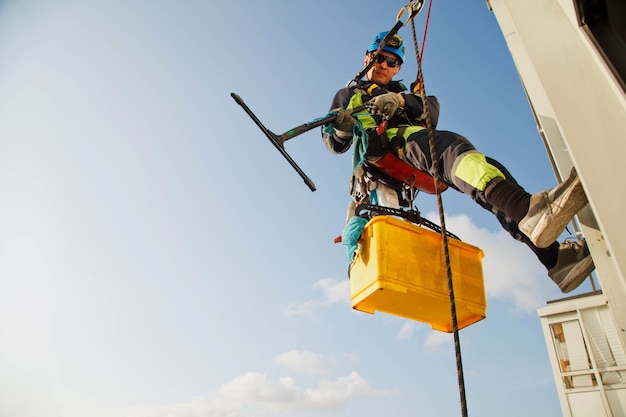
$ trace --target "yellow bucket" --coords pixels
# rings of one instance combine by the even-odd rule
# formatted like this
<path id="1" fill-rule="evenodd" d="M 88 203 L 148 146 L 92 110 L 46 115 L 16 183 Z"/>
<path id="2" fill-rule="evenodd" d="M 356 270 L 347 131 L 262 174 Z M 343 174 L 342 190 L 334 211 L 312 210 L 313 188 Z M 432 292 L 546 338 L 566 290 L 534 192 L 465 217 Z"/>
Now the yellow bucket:
<path id="1" fill-rule="evenodd" d="M 437 233 L 404 220 L 389 216 L 376 216 L 367 223 L 361 235 L 355 257 L 350 267 L 350 283 L 352 307 L 357 310 L 373 314 L 378 311 L 430 324 L 433 329 L 445 332 L 453 332 L 447 274 L 441 234 Z M 481 249 L 448 237 L 449 254 L 452 273 L 458 329 L 462 329 L 486 317 L 486 305 L 482 267 L 483 253 Z"/>

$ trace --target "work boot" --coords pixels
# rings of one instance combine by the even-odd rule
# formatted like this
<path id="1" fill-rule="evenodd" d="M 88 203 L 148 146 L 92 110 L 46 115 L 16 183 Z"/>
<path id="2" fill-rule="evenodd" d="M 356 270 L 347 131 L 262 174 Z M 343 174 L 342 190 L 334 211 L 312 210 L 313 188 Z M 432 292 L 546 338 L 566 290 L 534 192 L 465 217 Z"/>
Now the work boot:
<path id="1" fill-rule="evenodd" d="M 553 268 L 548 271 L 548 275 L 558 286 L 562 292 L 567 293 L 573 290 L 583 283 L 595 268 L 594 264 L 585 240 L 580 241 L 565 241 L 559 245 L 557 263 Z"/>
<path id="2" fill-rule="evenodd" d="M 518 224 L 519 229 L 539 248 L 545 248 L 556 240 L 576 213 L 582 209 L 587 203 L 587 199 L 581 183 L 574 168 L 573 168 L 568 179 L 551 189 L 531 196 L 530 200 L 529 209 L 526 215 Z"/>

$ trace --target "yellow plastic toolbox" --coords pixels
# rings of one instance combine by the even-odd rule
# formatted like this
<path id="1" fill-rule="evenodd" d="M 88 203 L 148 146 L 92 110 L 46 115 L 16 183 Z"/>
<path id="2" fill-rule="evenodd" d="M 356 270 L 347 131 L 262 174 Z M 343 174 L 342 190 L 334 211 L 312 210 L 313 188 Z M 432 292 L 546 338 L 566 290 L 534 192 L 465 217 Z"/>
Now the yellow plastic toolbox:
<path id="1" fill-rule="evenodd" d="M 376 216 L 367 223 L 361 235 L 355 257 L 350 267 L 350 286 L 352 307 L 357 310 L 373 314 L 378 311 L 430 324 L 433 329 L 445 332 L 453 332 L 447 275 L 441 234 L 395 217 L 387 216 Z M 486 305 L 482 264 L 483 253 L 481 249 L 448 237 L 449 253 L 453 282 L 458 329 L 462 329 L 486 317 Z"/>

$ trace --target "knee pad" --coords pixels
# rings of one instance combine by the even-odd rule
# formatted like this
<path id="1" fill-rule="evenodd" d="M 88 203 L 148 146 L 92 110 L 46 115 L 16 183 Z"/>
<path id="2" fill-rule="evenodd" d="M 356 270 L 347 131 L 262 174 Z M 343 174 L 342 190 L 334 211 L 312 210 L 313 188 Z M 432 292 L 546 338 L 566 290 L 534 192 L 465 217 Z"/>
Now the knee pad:
<path id="1" fill-rule="evenodd" d="M 480 191 L 484 191 L 488 183 L 497 178 L 506 179 L 505 175 L 495 166 L 486 161 L 485 155 L 477 152 L 466 152 L 457 158 L 454 164 L 453 171 L 456 180 L 461 180 L 465 183 Z M 463 189 L 462 185 L 460 188 Z"/>

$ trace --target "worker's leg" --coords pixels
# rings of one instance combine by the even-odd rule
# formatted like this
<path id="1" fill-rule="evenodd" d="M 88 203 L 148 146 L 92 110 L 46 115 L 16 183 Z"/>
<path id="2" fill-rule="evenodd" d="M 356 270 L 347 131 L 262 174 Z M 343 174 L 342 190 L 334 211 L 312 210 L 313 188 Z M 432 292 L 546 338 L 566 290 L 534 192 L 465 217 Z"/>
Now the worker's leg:
<path id="1" fill-rule="evenodd" d="M 566 241 L 561 243 L 555 241 L 545 248 L 539 248 L 523 233 L 519 229 L 517 224 L 504 213 L 496 209 L 485 201 L 476 200 L 482 207 L 494 213 L 502 226 L 506 230 L 516 239 L 526 244 L 535 254 L 548 271 L 548 275 L 559 287 L 565 293 L 570 292 L 582 284 L 595 268 L 591 255 L 585 240 Z M 486 157 L 487 162 L 496 167 L 506 176 L 507 180 L 517 183 L 515 179 L 504 166 L 492 158 Z"/>
<path id="2" fill-rule="evenodd" d="M 482 193 L 478 193 L 477 203 L 487 210 L 492 212 L 496 217 L 503 228 L 515 239 L 527 245 L 535 254 L 539 260 L 548 270 L 554 267 L 557 262 L 559 243 L 555 241 L 546 248 L 539 248 L 533 244 L 529 238 L 519 230 L 517 223 L 515 222 L 503 212 L 495 208 L 487 202 Z M 486 161 L 504 174 L 507 180 L 517 185 L 517 182 L 510 172 L 499 162 L 487 156 Z"/>
<path id="3" fill-rule="evenodd" d="M 460 190 L 475 199 L 484 197 L 487 202 L 501 211 L 518 224 L 520 230 L 531 239 L 537 247 L 546 247 L 552 244 L 560 235 L 576 213 L 587 204 L 585 193 L 574 170 L 567 180 L 551 189 L 532 196 L 516 183 L 507 180 L 504 174 L 495 167 L 487 162 L 483 154 L 477 152 L 468 140 L 458 134 L 442 131 L 434 131 L 437 160 L 442 181 Z M 427 131 L 423 130 L 411 135 L 407 143 L 407 158 L 419 168 L 429 168 L 430 156 Z"/>

